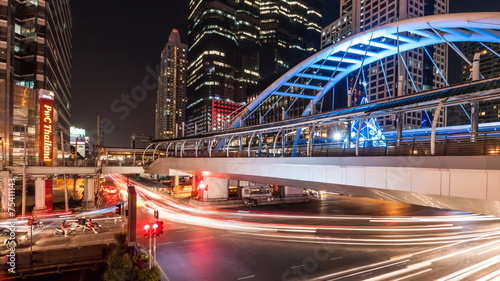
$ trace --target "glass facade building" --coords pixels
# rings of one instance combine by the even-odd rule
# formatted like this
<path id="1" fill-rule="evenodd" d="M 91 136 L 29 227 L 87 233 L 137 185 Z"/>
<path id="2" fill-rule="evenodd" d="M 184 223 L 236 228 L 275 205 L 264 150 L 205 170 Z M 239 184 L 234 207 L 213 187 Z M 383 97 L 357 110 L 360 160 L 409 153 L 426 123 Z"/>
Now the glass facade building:
<path id="1" fill-rule="evenodd" d="M 263 1 L 247 0 L 190 0 L 189 5 L 188 28 L 188 104 L 187 110 L 189 133 L 193 134 L 196 126 L 196 133 L 223 128 L 220 123 L 216 124 L 214 120 L 226 120 L 222 123 L 232 122 L 229 116 L 215 116 L 211 106 L 222 104 L 226 107 L 238 110 L 253 96 L 275 80 L 280 75 L 319 49 L 320 27 L 321 17 L 319 0 L 299 0 L 291 2 L 280 0 Z M 217 110 L 219 115 L 224 114 L 224 110 Z M 200 112 L 205 113 L 202 118 Z"/>
<path id="2" fill-rule="evenodd" d="M 41 157 L 40 152 L 42 131 L 37 124 L 41 123 L 40 118 L 42 96 L 49 92 L 53 101 L 53 109 L 50 116 L 51 128 L 46 137 L 50 139 L 50 143 L 46 150 L 52 150 L 51 157 L 57 157 L 62 148 L 61 135 L 65 145 L 64 150 L 69 152 L 70 130 L 70 117 L 71 107 L 70 103 L 71 53 L 71 33 L 72 21 L 70 11 L 69 0 L 35 0 L 21 1 L 7 0 L 0 2 L 0 135 L 2 146 L 2 157 L 8 165 L 21 163 L 24 152 L 24 143 L 26 142 L 28 161 L 33 164 L 39 163 Z"/>
<path id="3" fill-rule="evenodd" d="M 476 42 L 464 42 L 461 48 L 463 53 L 471 63 L 474 61 L 474 55 L 479 53 L 479 71 L 483 78 L 491 78 L 500 75 L 500 57 L 497 55 L 500 54 L 500 44 L 488 43 L 483 44 Z M 479 103 L 479 123 L 496 122 L 500 122 L 500 101 L 485 101 Z M 448 111 L 448 125 L 462 125 L 471 123 L 470 116 L 464 112 L 466 111 L 470 114 L 470 105 L 464 105 L 465 111 L 457 107 L 451 107 Z M 472 66 L 462 60 L 462 82 L 472 81 Z"/>
<path id="4" fill-rule="evenodd" d="M 349 76 L 347 81 L 348 87 L 352 94 L 352 105 L 359 104 L 364 96 L 370 101 L 374 101 L 391 98 L 400 95 L 407 95 L 436 88 L 445 87 L 448 73 L 448 65 L 447 61 L 448 49 L 445 44 L 441 44 L 418 49 L 402 53 L 400 57 L 396 56 L 384 59 L 363 68 L 362 76 L 355 73 Z M 340 17 L 322 30 L 321 39 L 322 48 L 338 42 L 348 37 L 375 27 L 400 20 L 431 15 L 449 13 L 448 0 L 340 0 Z M 404 113 L 403 122 L 403 127 L 408 129 L 429 126 L 432 119 L 431 112 L 415 112 Z M 377 118 L 380 125 L 385 129 L 395 129 L 395 118 L 387 116 Z M 444 113 L 439 119 L 440 126 L 446 122 Z M 402 89 L 398 89 L 398 80 L 403 80 Z M 415 34 L 406 34 L 406 36 L 419 37 Z M 439 73 L 438 69 L 443 73 L 444 79 Z M 412 74 L 410 79 L 408 73 Z"/>
<path id="5" fill-rule="evenodd" d="M 155 139 L 168 139 L 183 135 L 178 132 L 184 128 L 187 98 L 186 93 L 186 78 L 187 56 L 187 45 L 182 43 L 177 29 L 173 29 L 170 34 L 168 41 L 161 55 L 160 75 L 158 79 L 158 87 L 156 108 L 155 129 Z"/>

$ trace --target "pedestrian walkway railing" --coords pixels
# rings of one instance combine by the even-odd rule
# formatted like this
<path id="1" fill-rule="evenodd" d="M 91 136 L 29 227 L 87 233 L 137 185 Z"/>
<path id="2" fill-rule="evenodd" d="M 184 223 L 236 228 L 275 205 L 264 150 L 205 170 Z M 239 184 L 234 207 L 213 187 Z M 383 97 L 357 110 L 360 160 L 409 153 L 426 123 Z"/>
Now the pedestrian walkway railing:
<path id="1" fill-rule="evenodd" d="M 374 147 L 370 141 L 359 141 L 357 150 L 354 144 L 343 141 L 321 142 L 317 142 L 311 145 L 305 141 L 301 144 L 295 146 L 291 143 L 271 144 L 273 143 L 257 144 L 249 147 L 235 145 L 226 147 L 222 150 L 217 152 L 211 152 L 203 147 L 198 147 L 198 151 L 193 147 L 186 146 L 181 149 L 171 149 L 166 151 L 162 157 L 202 158 L 227 157 L 338 157 L 361 156 L 431 156 L 431 140 L 430 136 L 420 136 L 418 137 L 409 137 L 389 139 L 385 139 L 385 144 Z M 435 142 L 435 156 L 493 155 L 500 155 L 500 131 L 492 131 L 479 134 L 462 133 L 437 136 Z"/>

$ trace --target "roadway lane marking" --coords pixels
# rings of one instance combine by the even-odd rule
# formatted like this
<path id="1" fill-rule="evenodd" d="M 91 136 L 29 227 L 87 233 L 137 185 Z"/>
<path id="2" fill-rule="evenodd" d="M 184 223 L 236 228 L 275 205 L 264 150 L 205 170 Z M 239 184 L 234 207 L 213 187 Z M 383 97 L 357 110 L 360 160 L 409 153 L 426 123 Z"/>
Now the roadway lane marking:
<path id="1" fill-rule="evenodd" d="M 343 258 L 341 255 L 340 257 L 336 257 L 329 259 L 331 260 L 335 260 Z"/>
<path id="2" fill-rule="evenodd" d="M 289 268 L 291 269 L 298 268 L 304 266 L 302 265 L 296 265 L 298 266 L 293 266 Z"/>
<path id="3" fill-rule="evenodd" d="M 163 270 L 161 266 L 159 265 L 157 261 L 155 261 L 155 263 L 157 267 L 160 271 L 163 276 L 165 277 L 166 281 L 170 281 L 170 280 L 166 274 Z"/>
<path id="4" fill-rule="evenodd" d="M 403 254 L 401 255 L 390 257 L 390 260 L 400 259 L 409 258 L 413 256 L 413 254 Z"/>
<path id="5" fill-rule="evenodd" d="M 477 254 L 477 255 L 481 255 L 485 253 L 499 249 L 500 247 L 493 247 L 493 248 L 486 250 Z"/>
<path id="6" fill-rule="evenodd" d="M 369 272 L 367 273 L 360 276 L 361 277 L 363 277 L 373 274 L 373 272 Z"/>
<path id="7" fill-rule="evenodd" d="M 420 263 L 408 265 L 406 268 L 397 270 L 384 274 L 369 279 L 367 280 L 372 281 L 391 280 L 392 277 L 399 275 L 425 267 L 429 266 L 432 264 L 429 262 L 420 262 Z"/>
<path id="8" fill-rule="evenodd" d="M 255 277 L 255 275 L 249 275 L 251 276 L 242 277 L 238 278 L 238 280 L 242 280 Z"/>
<path id="9" fill-rule="evenodd" d="M 432 268 L 430 268 L 423 270 L 406 276 L 404 276 L 400 278 L 393 280 L 396 281 L 403 280 L 408 278 L 413 277 L 420 274 L 427 272 L 432 270 Z"/>
<path id="10" fill-rule="evenodd" d="M 455 280 L 463 280 L 463 279 L 483 270 L 489 267 L 496 265 L 498 262 L 498 258 L 499 257 L 495 256 L 491 258 L 480 262 L 450 274 L 439 279 L 437 279 L 438 281 Z"/>
<path id="11" fill-rule="evenodd" d="M 499 277 L 500 279 L 500 270 L 498 270 L 496 271 L 491 273 L 479 279 L 476 280 L 478 281 L 482 281 L 497 280 L 493 278 Z"/>
<path id="12" fill-rule="evenodd" d="M 171 244 L 175 242 L 165 242 L 163 243 L 158 243 L 156 244 L 157 246 Z"/>

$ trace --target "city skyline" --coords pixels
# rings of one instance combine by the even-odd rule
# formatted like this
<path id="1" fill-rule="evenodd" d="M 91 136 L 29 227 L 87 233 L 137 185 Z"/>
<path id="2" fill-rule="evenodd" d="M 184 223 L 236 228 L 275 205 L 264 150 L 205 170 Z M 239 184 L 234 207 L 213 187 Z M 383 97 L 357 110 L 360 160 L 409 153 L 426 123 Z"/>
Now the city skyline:
<path id="1" fill-rule="evenodd" d="M 107 122 L 103 124 L 104 146 L 128 147 L 130 135 L 137 134 L 154 135 L 154 111 L 156 99 L 156 87 L 152 87 L 157 79 L 161 51 L 164 47 L 172 28 L 177 28 L 180 32 L 182 41 L 187 42 L 187 5 L 175 7 L 171 5 L 154 1 L 146 1 L 143 8 L 124 4 L 119 13 L 115 13 L 116 3 L 103 3 L 96 7 L 85 1 L 73 1 L 72 6 L 74 27 L 73 38 L 72 121 L 72 125 L 87 129 L 90 137 L 94 138 L 95 127 L 97 115 Z M 450 3 L 450 12 L 460 12 L 500 10 L 493 0 L 482 1 L 476 5 L 467 5 L 467 1 L 461 0 Z M 325 19 L 339 13 L 334 0 L 323 3 L 333 8 L 330 13 L 326 13 Z M 133 93 L 137 99 L 131 99 Z M 110 22 L 110 14 L 114 20 Z M 123 98 L 128 95 L 129 100 Z"/>

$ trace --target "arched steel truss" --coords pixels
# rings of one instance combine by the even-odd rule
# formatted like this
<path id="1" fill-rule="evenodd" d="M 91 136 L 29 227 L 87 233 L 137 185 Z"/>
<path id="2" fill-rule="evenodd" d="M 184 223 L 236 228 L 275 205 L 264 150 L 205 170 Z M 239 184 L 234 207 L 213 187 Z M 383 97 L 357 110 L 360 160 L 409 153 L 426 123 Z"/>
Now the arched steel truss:
<path id="1" fill-rule="evenodd" d="M 500 42 L 500 12 L 487 12 L 483 13 L 466 13 L 435 15 L 404 20 L 377 27 L 346 39 L 315 54 L 291 69 L 268 87 L 256 98 L 244 108 L 229 128 L 245 126 L 245 120 L 253 115 L 259 106 L 272 96 L 285 97 L 310 100 L 310 105 L 302 112 L 302 116 L 309 115 L 314 107 L 328 91 L 350 73 L 358 70 L 362 67 L 402 52 L 436 44 L 466 41 L 489 42 Z M 450 45 L 453 50 L 457 47 Z M 263 115 L 255 118 L 264 118 Z M 282 115 L 287 116 L 286 112 Z"/>
<path id="2" fill-rule="evenodd" d="M 332 142 L 332 135 L 327 135 L 328 142 L 322 144 L 319 133 L 326 131 L 335 126 L 344 126 L 343 130 L 346 131 L 345 125 L 349 122 L 362 121 L 371 118 L 436 108 L 441 109 L 445 107 L 488 101 L 500 100 L 500 77 L 498 77 L 430 91 L 410 96 L 406 96 L 387 101 L 382 101 L 334 111 L 277 122 L 233 129 L 202 135 L 165 141 L 155 141 L 149 145 L 155 147 L 155 153 L 167 157 L 252 157 L 321 156 L 317 152 L 325 147 L 344 149 L 343 155 L 357 156 L 367 140 L 362 140 L 357 136 L 353 145 L 347 146 L 343 145 L 343 138 Z M 436 128 L 434 125 L 426 139 L 432 151 L 428 155 L 434 155 L 436 147 Z M 468 129 L 471 143 L 479 135 Z M 301 141 L 298 145 L 294 144 L 297 132 L 301 133 Z M 217 150 L 215 145 L 222 142 L 222 148 Z M 500 141 L 500 135 L 495 131 L 494 137 Z M 372 147 L 373 149 L 386 150 L 387 148 Z"/>
<path id="3" fill-rule="evenodd" d="M 379 116 L 426 109 L 436 109 L 435 116 L 439 115 L 439 111 L 444 106 L 469 103 L 498 97 L 498 91 L 492 91 L 464 94 L 462 98 L 435 100 L 409 106 L 395 107 L 389 110 L 348 113 L 313 120 L 299 118 L 279 121 L 275 126 L 258 126 L 245 127 L 244 121 L 254 113 L 259 106 L 272 96 L 291 97 L 295 99 L 306 99 L 311 101 L 302 113 L 303 117 L 313 113 L 315 106 L 327 92 L 350 73 L 364 66 L 399 53 L 435 44 L 448 43 L 452 49 L 456 48 L 451 42 L 470 41 L 500 43 L 500 12 L 477 13 L 447 14 L 409 19 L 396 22 L 375 28 L 346 39 L 317 53 L 290 70 L 268 87 L 239 114 L 228 130 L 180 139 L 158 141 L 151 143 L 149 147 L 154 146 L 155 150 L 164 149 L 166 157 L 248 157 L 265 155 L 270 156 L 283 156 L 288 154 L 288 150 L 292 150 L 292 156 L 313 156 L 314 138 L 322 125 L 341 125 L 348 121 L 363 120 Z M 357 136 L 353 155 L 358 155 L 361 142 Z M 432 137 L 435 142 L 436 122 L 433 122 Z M 298 143 L 299 135 L 305 143 Z"/>

